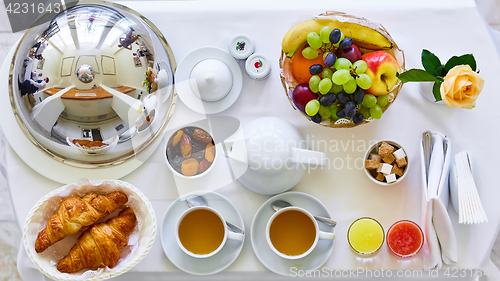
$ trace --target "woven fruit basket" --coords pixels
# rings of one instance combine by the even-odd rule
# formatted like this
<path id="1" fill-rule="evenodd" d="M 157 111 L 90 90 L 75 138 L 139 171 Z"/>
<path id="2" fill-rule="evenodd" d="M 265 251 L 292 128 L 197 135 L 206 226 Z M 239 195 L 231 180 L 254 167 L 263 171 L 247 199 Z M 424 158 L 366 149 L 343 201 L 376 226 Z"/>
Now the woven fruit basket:
<path id="1" fill-rule="evenodd" d="M 28 256 L 36 267 L 46 276 L 55 280 L 106 280 L 122 274 L 131 269 L 145 257 L 151 248 L 155 239 L 157 226 L 155 213 L 150 202 L 142 192 L 131 184 L 119 180 L 91 181 L 82 178 L 78 182 L 64 186 L 49 193 L 39 200 L 31 210 L 26 219 L 23 230 L 23 243 Z M 35 243 L 38 234 L 46 225 L 51 216 L 56 213 L 63 199 L 69 196 L 83 197 L 87 193 L 93 192 L 103 195 L 118 190 L 128 196 L 128 200 L 123 207 L 130 207 L 136 215 L 137 221 L 132 231 L 128 237 L 128 245 L 120 251 L 120 260 L 113 268 L 83 269 L 75 273 L 60 273 L 56 267 L 58 261 L 68 254 L 69 250 L 75 243 L 80 233 L 68 236 L 51 246 L 42 253 L 35 252 Z M 119 209 L 107 217 L 115 217 L 119 211 Z M 105 221 L 105 218 L 97 222 Z"/>
<path id="2" fill-rule="evenodd" d="M 399 67 L 399 72 L 405 71 L 405 62 L 404 53 L 397 45 L 386 29 L 380 24 L 372 22 L 367 19 L 345 14 L 346 13 L 330 11 L 319 15 L 307 17 L 301 17 L 300 21 L 295 24 L 284 37 L 282 47 L 281 55 L 279 63 L 280 67 L 280 76 L 284 90 L 292 107 L 300 112 L 311 121 L 311 117 L 305 113 L 303 104 L 301 110 L 298 105 L 294 103 L 293 95 L 295 88 L 299 85 L 305 85 L 306 81 L 302 78 L 295 77 L 293 72 L 294 68 L 294 57 L 305 47 L 309 46 L 306 40 L 307 33 L 314 31 L 320 33 L 321 26 L 327 26 L 340 29 L 344 37 L 349 37 L 353 39 L 353 45 L 356 45 L 362 55 L 377 51 L 383 51 L 391 55 L 395 62 Z M 353 123 L 353 118 L 339 118 L 335 115 L 336 118 L 321 118 L 320 125 L 333 128 L 350 128 L 369 123 L 375 119 L 372 117 L 365 116 L 362 121 L 357 124 Z M 398 95 L 402 87 L 402 82 L 398 80 L 386 93 L 388 103 L 381 107 L 382 113 L 386 111 L 394 102 Z M 356 111 L 359 112 L 362 104 L 356 106 Z M 332 46 L 333 44 L 328 45 L 323 44 L 323 51 L 325 46 Z M 318 99 L 323 95 L 317 94 Z"/>

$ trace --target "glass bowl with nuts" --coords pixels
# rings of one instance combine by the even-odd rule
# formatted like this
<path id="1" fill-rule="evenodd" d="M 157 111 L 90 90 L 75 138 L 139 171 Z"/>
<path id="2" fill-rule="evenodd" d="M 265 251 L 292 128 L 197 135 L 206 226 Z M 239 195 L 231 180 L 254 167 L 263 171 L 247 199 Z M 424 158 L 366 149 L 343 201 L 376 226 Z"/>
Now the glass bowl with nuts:
<path id="1" fill-rule="evenodd" d="M 168 138 L 166 145 L 166 164 L 173 173 L 182 178 L 195 178 L 200 177 L 208 172 L 214 165 L 216 158 L 216 148 L 212 136 L 204 129 L 197 126 L 188 126 L 177 130 Z"/>

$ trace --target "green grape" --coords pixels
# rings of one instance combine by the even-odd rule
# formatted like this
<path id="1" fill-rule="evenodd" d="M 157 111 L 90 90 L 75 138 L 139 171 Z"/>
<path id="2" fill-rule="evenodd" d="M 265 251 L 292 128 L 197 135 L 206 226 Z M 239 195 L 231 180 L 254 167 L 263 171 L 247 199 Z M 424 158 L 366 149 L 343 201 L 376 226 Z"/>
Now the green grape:
<path id="1" fill-rule="evenodd" d="M 330 91 L 330 93 L 338 94 L 339 93 L 343 90 L 343 86 L 342 85 L 338 85 L 336 84 L 334 82 Z"/>
<path id="2" fill-rule="evenodd" d="M 342 69 L 334 72 L 332 76 L 332 80 L 335 84 L 340 85 L 342 85 L 349 81 L 349 80 L 351 77 L 349 70 L 343 69 Z"/>
<path id="3" fill-rule="evenodd" d="M 319 83 L 319 92 L 323 95 L 325 95 L 329 93 L 330 89 L 331 89 L 333 84 L 331 79 L 329 78 L 323 78 Z"/>
<path id="4" fill-rule="evenodd" d="M 330 106 L 329 107 L 331 114 L 331 118 L 335 119 L 333 120 L 337 120 L 339 119 L 336 114 L 339 109 L 335 103 Z"/>
<path id="5" fill-rule="evenodd" d="M 314 100 L 309 101 L 306 105 L 305 110 L 307 115 L 312 116 L 316 115 L 318 112 L 320 108 L 320 104 L 318 100 L 312 99 Z"/>
<path id="6" fill-rule="evenodd" d="M 318 57 L 319 55 L 319 51 L 310 47 L 307 47 L 302 50 L 302 55 L 307 59 L 314 59 Z"/>
<path id="7" fill-rule="evenodd" d="M 333 70 L 329 68 L 327 68 L 325 67 L 322 72 L 322 74 L 321 72 L 323 78 L 327 78 L 331 79 L 331 78 L 333 74 Z"/>
<path id="8" fill-rule="evenodd" d="M 367 119 L 371 116 L 370 112 L 370 108 L 366 107 L 363 106 L 360 110 L 359 112 L 362 114 L 363 114 L 364 118 Z"/>
<path id="9" fill-rule="evenodd" d="M 355 62 L 354 63 L 352 67 L 354 69 L 355 69 L 356 74 L 362 74 L 366 72 L 367 68 L 367 64 L 366 62 L 362 60 L 359 60 Z"/>
<path id="10" fill-rule="evenodd" d="M 310 78 L 309 83 L 309 89 L 314 93 L 318 93 L 319 91 L 319 84 L 321 80 L 321 79 L 318 75 L 314 75 Z"/>
<path id="11" fill-rule="evenodd" d="M 340 43 L 344 38 L 345 40 L 345 36 L 341 31 L 341 36 L 339 40 L 336 44 L 333 44 L 333 46 L 338 48 Z"/>
<path id="12" fill-rule="evenodd" d="M 382 112 L 383 114 L 381 107 L 378 105 L 374 105 L 374 106 L 370 108 L 370 113 L 372 117 L 376 119 L 380 119 L 382 116 Z"/>
<path id="13" fill-rule="evenodd" d="M 387 95 L 381 95 L 383 96 L 378 96 L 377 99 L 377 104 L 382 108 L 384 108 L 388 103 L 388 99 Z"/>
<path id="14" fill-rule="evenodd" d="M 335 61 L 334 66 L 334 68 L 338 70 L 342 70 L 342 69 L 346 70 L 350 70 L 350 69 L 352 66 L 352 64 L 348 59 L 344 58 L 339 58 Z"/>
<path id="15" fill-rule="evenodd" d="M 366 90 L 370 88 L 372 84 L 372 80 L 371 79 L 367 74 L 359 74 L 357 78 L 356 77 L 356 82 L 357 84 L 361 89 Z"/>
<path id="16" fill-rule="evenodd" d="M 364 107 L 371 108 L 375 106 L 377 102 L 377 98 L 373 95 L 369 94 L 366 94 L 363 99 L 362 104 Z"/>
<path id="17" fill-rule="evenodd" d="M 327 119 L 330 118 L 331 114 L 331 111 L 329 107 L 324 107 L 326 106 L 321 105 L 318 114 L 319 112 L 319 114 L 323 119 Z"/>
<path id="18" fill-rule="evenodd" d="M 351 76 L 348 81 L 344 84 L 343 85 L 343 89 L 347 94 L 351 94 L 355 92 L 357 87 L 356 83 L 356 79 L 355 79 Z"/>
<path id="19" fill-rule="evenodd" d="M 331 32 L 331 28 L 328 26 L 324 26 L 320 31 L 320 37 L 323 43 L 330 43 L 329 37 Z"/>
<path id="20" fill-rule="evenodd" d="M 307 42 L 311 48 L 315 49 L 319 49 L 322 45 L 322 42 L 319 35 L 315 32 L 310 32 L 307 36 Z"/>

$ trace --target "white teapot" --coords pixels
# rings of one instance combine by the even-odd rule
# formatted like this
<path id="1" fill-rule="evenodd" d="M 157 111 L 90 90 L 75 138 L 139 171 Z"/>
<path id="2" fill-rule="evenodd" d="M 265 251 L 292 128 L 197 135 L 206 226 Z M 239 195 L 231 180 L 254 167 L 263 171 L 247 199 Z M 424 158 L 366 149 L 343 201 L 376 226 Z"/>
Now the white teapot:
<path id="1" fill-rule="evenodd" d="M 235 135 L 225 141 L 227 153 L 235 177 L 247 188 L 259 194 L 270 195 L 286 191 L 294 187 L 304 175 L 309 165 L 324 166 L 326 161 L 326 153 L 307 150 L 307 143 L 300 133 L 293 125 L 286 121 L 275 117 L 263 117 L 255 120 L 246 125 Z"/>

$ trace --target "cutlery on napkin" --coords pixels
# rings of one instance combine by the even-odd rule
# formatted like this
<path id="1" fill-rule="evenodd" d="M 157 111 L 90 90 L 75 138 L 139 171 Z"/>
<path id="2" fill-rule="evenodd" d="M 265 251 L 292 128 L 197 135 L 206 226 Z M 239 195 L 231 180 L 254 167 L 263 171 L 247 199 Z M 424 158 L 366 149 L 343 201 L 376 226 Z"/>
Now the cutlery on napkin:
<path id="1" fill-rule="evenodd" d="M 464 224 L 474 224 L 487 223 L 488 221 L 486 214 L 483 208 L 473 176 L 473 172 L 470 154 L 468 151 L 463 151 L 455 155 L 455 163 L 449 176 L 454 177 L 450 182 L 450 188 L 452 192 L 452 197 L 453 205 L 459 216 L 459 223 Z"/>
<path id="2" fill-rule="evenodd" d="M 447 211 L 447 207 L 449 199 L 448 176 L 450 156 L 450 140 L 445 136 L 439 133 L 424 132 L 421 147 L 421 153 L 423 196 L 423 207 L 422 224 L 426 239 L 423 248 L 423 257 L 424 269 L 428 270 L 442 267 L 443 262 L 447 264 L 452 264 L 457 262 L 457 241 L 453 227 Z"/>

